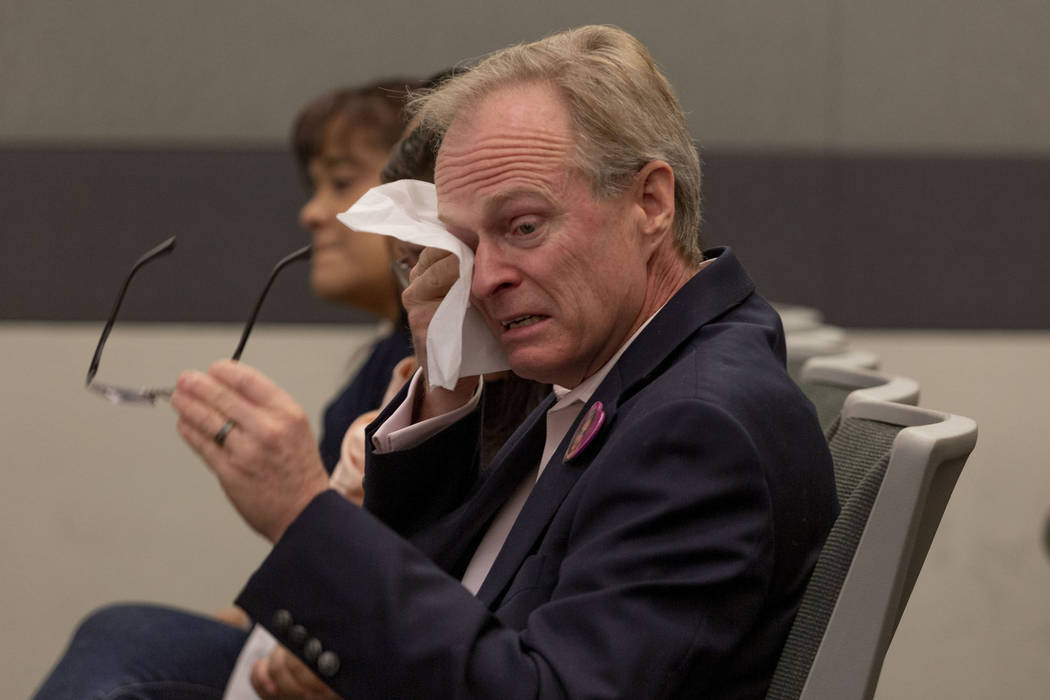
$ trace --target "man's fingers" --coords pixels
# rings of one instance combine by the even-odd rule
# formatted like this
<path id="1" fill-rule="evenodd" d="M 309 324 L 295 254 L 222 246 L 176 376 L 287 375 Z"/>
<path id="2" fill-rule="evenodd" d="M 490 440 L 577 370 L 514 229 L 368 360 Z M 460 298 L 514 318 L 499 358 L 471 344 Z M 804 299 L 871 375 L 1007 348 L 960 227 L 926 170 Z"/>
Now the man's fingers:
<path id="1" fill-rule="evenodd" d="M 288 670 L 286 661 L 282 659 L 283 649 L 279 647 L 271 653 L 269 660 L 269 673 L 276 690 L 277 697 L 290 697 L 302 694 L 299 687 L 294 678 Z"/>
<path id="2" fill-rule="evenodd" d="M 231 407 L 224 409 L 216 406 L 220 396 L 229 392 L 224 389 L 211 387 L 215 382 L 203 374 L 187 372 L 180 376 L 176 386 L 176 390 L 171 399 L 172 406 L 179 414 L 177 428 L 181 436 L 199 453 L 209 461 L 221 447 L 214 442 L 216 436 L 228 420 L 233 419 L 238 426 L 253 422 L 244 417 L 249 415 L 233 397 L 223 396 L 220 404 Z M 226 433 L 224 444 L 235 442 L 238 438 L 235 428 Z"/>
<path id="3" fill-rule="evenodd" d="M 314 675 L 306 665 L 297 657 L 283 647 L 277 647 L 270 655 L 268 661 L 268 671 L 276 690 L 277 697 L 301 698 L 333 697 L 329 688 Z"/>
<path id="4" fill-rule="evenodd" d="M 449 253 L 434 261 L 417 279 L 417 284 L 422 283 L 425 294 L 431 297 L 444 297 L 448 290 L 459 277 L 459 259 L 450 253 Z"/>
<path id="5" fill-rule="evenodd" d="M 257 693 L 265 700 L 276 697 L 277 689 L 276 685 L 270 676 L 269 667 L 269 658 L 265 657 L 256 661 L 253 665 L 250 675 L 250 680 L 251 684 Z"/>
<path id="6" fill-rule="evenodd" d="M 220 448 L 213 439 L 206 436 L 204 432 L 184 418 L 180 417 L 176 424 L 176 429 L 179 435 L 189 444 L 192 449 L 198 453 L 208 467 L 214 470 L 216 458 L 220 457 L 217 453 Z"/>
<path id="7" fill-rule="evenodd" d="M 231 502 L 252 528 L 274 543 L 309 501 L 329 485 L 305 411 L 286 394 L 254 370 L 229 363 L 219 363 L 214 370 L 217 376 L 189 370 L 178 377 L 170 405 L 178 412 L 177 431 L 217 476 Z M 252 398 L 268 402 L 261 405 L 253 402 Z M 240 390 L 248 391 L 248 398 L 241 395 Z"/>
<path id="8" fill-rule="evenodd" d="M 437 248 L 427 247 L 420 252 L 416 263 L 410 272 L 409 277 L 410 281 L 414 281 L 428 270 L 432 266 L 439 261 L 446 258 L 451 257 L 455 259 L 451 252 Z"/>
<path id="9" fill-rule="evenodd" d="M 402 301 L 409 313 L 411 322 L 413 308 L 430 309 L 434 307 L 442 300 L 459 276 L 459 259 L 447 251 L 431 248 L 427 248 L 411 274 L 411 282 L 402 294 Z"/>
<path id="10" fill-rule="evenodd" d="M 259 413 L 259 409 L 241 397 L 233 388 L 213 376 L 194 370 L 181 373 L 176 381 L 176 390 L 171 399 L 171 404 L 179 413 L 202 431 L 214 435 L 228 419 L 232 419 L 239 425 L 249 427 L 254 426 Z"/>
<path id="11" fill-rule="evenodd" d="M 284 667 L 298 689 L 308 691 L 310 697 L 327 695 L 328 688 L 299 658 L 282 648 Z"/>
<path id="12" fill-rule="evenodd" d="M 294 401 L 291 397 L 261 372 L 245 364 L 227 359 L 223 359 L 212 364 L 208 371 L 208 375 L 227 387 L 248 402 L 261 406 L 270 406 L 279 405 Z"/>

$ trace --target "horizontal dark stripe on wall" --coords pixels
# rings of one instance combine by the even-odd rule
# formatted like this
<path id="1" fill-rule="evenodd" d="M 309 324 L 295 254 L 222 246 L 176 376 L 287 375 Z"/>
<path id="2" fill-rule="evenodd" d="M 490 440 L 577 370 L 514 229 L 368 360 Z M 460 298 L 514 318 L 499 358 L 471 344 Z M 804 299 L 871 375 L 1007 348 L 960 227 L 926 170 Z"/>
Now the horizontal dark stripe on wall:
<path id="1" fill-rule="evenodd" d="M 958 328 L 1048 328 L 1050 285 L 1044 272 L 1050 255 L 1047 196 L 1050 191 L 1050 159 L 712 151 L 704 151 L 704 243 L 733 245 L 768 299 L 820 307 L 829 322 L 851 327 Z M 0 147 L 0 318 L 10 320 L 100 320 L 106 316 L 123 275 L 140 253 L 168 236 L 178 235 L 177 252 L 147 269 L 134 281 L 121 317 L 127 320 L 171 322 L 226 322 L 243 320 L 274 262 L 308 240 L 295 221 L 305 195 L 290 156 L 279 148 L 38 148 Z M 261 320 L 272 322 L 361 322 L 367 317 L 314 299 L 308 291 L 306 265 L 287 270 L 271 292 Z"/>

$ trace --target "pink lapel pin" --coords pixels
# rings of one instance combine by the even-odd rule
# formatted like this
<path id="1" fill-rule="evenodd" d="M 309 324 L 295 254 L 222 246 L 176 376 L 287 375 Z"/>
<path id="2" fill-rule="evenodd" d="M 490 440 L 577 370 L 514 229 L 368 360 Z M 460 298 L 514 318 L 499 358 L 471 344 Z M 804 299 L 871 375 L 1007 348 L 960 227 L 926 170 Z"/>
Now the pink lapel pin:
<path id="1" fill-rule="evenodd" d="M 565 461 L 573 459 L 579 455 L 595 437 L 604 423 L 605 415 L 601 401 L 596 401 L 590 407 L 573 435 L 565 455 Z"/>

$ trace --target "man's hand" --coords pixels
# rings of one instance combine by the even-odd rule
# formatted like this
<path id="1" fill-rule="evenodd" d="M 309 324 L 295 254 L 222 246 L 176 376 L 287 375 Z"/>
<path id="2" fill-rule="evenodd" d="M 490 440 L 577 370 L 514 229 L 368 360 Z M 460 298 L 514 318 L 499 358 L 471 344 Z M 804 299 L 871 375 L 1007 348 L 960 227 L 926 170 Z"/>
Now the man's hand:
<path id="1" fill-rule="evenodd" d="M 271 542 L 276 542 L 290 524 L 314 497 L 328 488 L 328 479 L 305 413 L 295 401 L 258 371 L 233 361 L 225 360 L 214 364 L 207 373 L 187 370 L 178 379 L 171 403 L 179 415 L 177 431 L 217 476 L 227 496 L 247 523 Z M 221 445 L 216 442 L 216 436 L 228 420 L 236 422 Z"/>
<path id="2" fill-rule="evenodd" d="M 402 292 L 402 302 L 405 307 L 412 335 L 415 357 L 423 372 L 424 379 L 427 379 L 426 341 L 428 328 L 436 310 L 459 275 L 459 261 L 452 253 L 436 248 L 424 248 L 410 274 L 410 285 Z M 454 410 L 467 402 L 476 388 L 478 381 L 476 377 L 461 378 L 454 391 L 431 386 L 427 380 L 425 396 L 414 414 L 415 419 L 421 420 Z"/>
<path id="3" fill-rule="evenodd" d="M 295 699 L 316 700 L 338 699 L 340 697 L 329 688 L 304 664 L 295 656 L 282 646 L 277 646 L 269 656 L 256 662 L 252 669 L 251 676 L 252 686 L 263 700 L 291 700 Z"/>

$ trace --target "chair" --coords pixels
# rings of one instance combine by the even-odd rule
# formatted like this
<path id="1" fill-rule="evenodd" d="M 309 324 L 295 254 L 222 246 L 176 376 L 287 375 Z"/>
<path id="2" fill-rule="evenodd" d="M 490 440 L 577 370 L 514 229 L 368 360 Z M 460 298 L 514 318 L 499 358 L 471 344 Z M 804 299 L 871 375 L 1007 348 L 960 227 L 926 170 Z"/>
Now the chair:
<path id="1" fill-rule="evenodd" d="M 870 353 L 855 351 L 848 354 L 809 358 L 803 366 L 799 374 L 798 383 L 803 392 L 815 406 L 821 428 L 829 441 L 838 427 L 840 413 L 848 395 L 854 392 L 871 399 L 917 405 L 919 398 L 919 384 L 912 379 L 881 374 L 856 363 L 865 362 L 876 356 Z"/>
<path id="2" fill-rule="evenodd" d="M 780 316 L 785 333 L 814 329 L 823 324 L 823 314 L 817 309 L 805 306 L 775 302 L 770 303 Z"/>
<path id="3" fill-rule="evenodd" d="M 766 699 L 857 700 L 872 698 L 887 648 L 904 609 L 958 475 L 976 443 L 977 425 L 968 418 L 865 397 L 856 391 L 844 403 L 841 425 L 830 443 L 841 509 L 815 566 L 768 691 Z"/>
<path id="4" fill-rule="evenodd" d="M 880 358 L 873 352 L 862 350 L 848 350 L 840 353 L 825 355 L 817 355 L 810 358 L 812 360 L 816 360 L 819 364 L 858 369 L 877 370 L 880 366 Z"/>
<path id="5" fill-rule="evenodd" d="M 787 365 L 789 375 L 797 379 L 803 365 L 810 357 L 844 354 L 848 348 L 845 331 L 835 326 L 823 325 L 815 328 L 785 333 Z"/>

